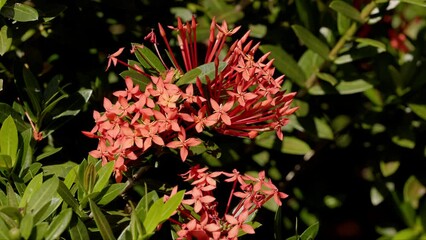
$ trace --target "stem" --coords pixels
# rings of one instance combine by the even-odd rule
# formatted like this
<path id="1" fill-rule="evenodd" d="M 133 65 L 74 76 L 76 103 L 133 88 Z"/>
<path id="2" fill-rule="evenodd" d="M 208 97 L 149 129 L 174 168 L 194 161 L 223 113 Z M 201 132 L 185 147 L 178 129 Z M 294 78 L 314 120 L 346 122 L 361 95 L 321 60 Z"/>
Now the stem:
<path id="1" fill-rule="evenodd" d="M 238 179 L 236 178 L 234 181 L 232 189 L 230 193 L 229 199 L 228 200 L 225 212 L 225 216 L 228 213 L 230 205 L 233 195 L 233 194 L 235 190 Z"/>
<path id="2" fill-rule="evenodd" d="M 357 31 L 359 27 L 359 25 L 357 22 L 353 22 L 343 35 L 334 46 L 329 53 L 328 58 L 324 63 L 319 66 L 318 71 L 319 71 L 329 64 L 330 60 L 331 62 L 336 59 L 337 55 L 342 48 L 344 47 L 345 43 L 351 39 Z M 360 18 L 361 18 L 363 23 L 367 22 L 369 16 L 373 10 L 374 10 L 377 5 L 375 1 L 373 0 L 363 8 L 360 14 Z M 317 76 L 316 75 L 317 71 L 314 71 L 311 76 L 307 79 L 306 84 L 306 88 L 309 88 L 308 89 L 314 85 L 317 80 Z"/>

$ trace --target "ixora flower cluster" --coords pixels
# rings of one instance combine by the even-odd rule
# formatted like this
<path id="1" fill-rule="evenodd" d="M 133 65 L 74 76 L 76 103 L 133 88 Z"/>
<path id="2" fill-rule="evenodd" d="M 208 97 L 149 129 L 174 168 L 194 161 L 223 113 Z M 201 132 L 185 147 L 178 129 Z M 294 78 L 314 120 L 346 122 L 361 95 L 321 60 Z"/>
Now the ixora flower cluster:
<path id="1" fill-rule="evenodd" d="M 115 161 L 115 177 L 119 183 L 122 179 L 122 172 L 126 171 L 130 162 L 136 160 L 153 148 L 163 148 L 179 149 L 182 161 L 187 159 L 190 147 L 202 144 L 202 140 L 194 136 L 206 130 L 212 130 L 225 135 L 254 138 L 261 132 L 275 130 L 278 138 L 283 139 L 282 127 L 288 123 L 287 116 L 296 111 L 297 107 L 290 106 L 296 93 L 286 93 L 281 88 L 284 76 L 274 77 L 273 61 L 267 61 L 268 53 L 255 60 L 254 55 L 260 44 L 254 45 L 252 41 L 248 41 L 249 32 L 234 42 L 230 48 L 226 48 L 226 39 L 240 28 L 229 30 L 225 21 L 219 26 L 213 18 L 210 29 L 210 35 L 203 64 L 199 64 L 196 35 L 196 22 L 194 17 L 190 23 L 184 24 L 179 18 L 177 28 L 169 27 L 177 32 L 177 38 L 184 67 L 180 66 L 172 50 L 163 27 L 159 24 L 159 32 L 164 42 L 172 68 L 166 64 L 158 50 L 159 45 L 154 30 L 144 38 L 152 43 L 157 54 L 142 45 L 134 44 L 131 51 L 139 61 L 122 61 L 117 57 L 122 53 L 123 48 L 110 56 L 108 66 L 119 63 L 128 67 L 125 76 L 126 89 L 113 93 L 117 98 L 115 104 L 105 97 L 104 102 L 105 113 L 94 111 L 95 127 L 89 132 L 83 132 L 86 136 L 99 139 L 98 148 L 90 152 L 93 157 L 102 159 L 104 164 L 110 161 Z"/>
<path id="2" fill-rule="evenodd" d="M 181 175 L 184 180 L 191 183 L 193 189 L 185 193 L 191 197 L 183 200 L 181 205 L 177 210 L 179 220 L 169 219 L 174 225 L 178 226 L 177 235 L 179 240 L 196 239 L 223 239 L 227 240 L 232 239 L 237 239 L 239 235 L 255 233 L 253 225 L 249 224 L 256 212 L 264 203 L 272 198 L 281 207 L 281 198 L 286 198 L 287 195 L 279 191 L 273 183 L 265 178 L 265 171 L 260 172 L 257 178 L 247 175 L 241 175 L 236 169 L 232 173 L 220 172 L 215 172 L 209 173 L 207 168 L 201 168 L 197 164 L 187 172 Z M 212 192 L 216 189 L 217 178 L 222 175 L 226 177 L 225 182 L 234 183 L 222 218 L 217 211 L 218 203 Z M 234 196 L 240 198 L 235 208 L 230 212 L 230 205 Z M 177 192 L 177 186 L 172 190 L 172 195 Z M 236 190 L 239 184 L 240 191 Z M 165 196 L 166 202 L 169 197 Z"/>

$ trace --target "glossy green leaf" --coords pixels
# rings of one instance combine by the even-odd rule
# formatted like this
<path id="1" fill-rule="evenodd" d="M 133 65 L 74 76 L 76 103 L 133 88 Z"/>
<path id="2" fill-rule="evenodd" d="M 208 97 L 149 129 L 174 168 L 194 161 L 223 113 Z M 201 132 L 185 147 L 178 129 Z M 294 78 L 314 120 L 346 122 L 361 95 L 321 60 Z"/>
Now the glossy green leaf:
<path id="1" fill-rule="evenodd" d="M 419 231 L 413 228 L 407 228 L 402 230 L 401 230 L 396 233 L 393 237 L 392 239 L 398 240 L 396 239 L 411 240 L 417 240 L 422 238 L 419 238 Z"/>
<path id="2" fill-rule="evenodd" d="M 20 227 L 21 237 L 25 239 L 29 239 L 30 236 L 33 229 L 33 219 L 32 215 L 28 214 L 24 215 L 20 223 Z"/>
<path id="3" fill-rule="evenodd" d="M 315 239 L 319 230 L 319 222 L 316 223 L 308 227 L 300 236 L 300 240 L 308 240 Z"/>
<path id="4" fill-rule="evenodd" d="M 38 20 L 39 15 L 38 14 L 37 10 L 30 6 L 25 4 L 20 3 L 16 3 L 13 5 L 5 5 L 1 10 L 1 14 L 7 18 L 9 18 L 19 22 L 25 22 Z"/>
<path id="5" fill-rule="evenodd" d="M 140 220 L 137 216 L 137 213 L 134 211 L 133 210 L 131 214 L 130 225 L 130 230 L 132 237 L 131 239 L 133 240 L 137 240 L 138 238 L 138 236 L 142 235 L 144 232 L 141 221 Z"/>
<path id="6" fill-rule="evenodd" d="M 25 182 L 26 182 L 25 175 L 29 173 L 31 164 L 32 164 L 33 158 L 33 149 L 31 145 L 32 137 L 33 139 L 32 130 L 28 129 L 20 133 L 22 141 L 22 145 L 20 147 L 21 155 L 19 159 L 18 166 L 20 170 L 19 173 L 19 177 Z"/>
<path id="7" fill-rule="evenodd" d="M 303 155 L 307 153 L 312 150 L 311 149 L 310 146 L 305 142 L 295 137 L 289 136 L 285 136 L 283 140 L 282 146 L 281 150 L 283 153 L 297 155 Z"/>
<path id="8" fill-rule="evenodd" d="M 86 226 L 82 221 L 80 218 L 76 217 L 74 219 L 73 217 L 70 223 L 69 232 L 69 233 L 72 240 L 89 239 L 90 239 L 88 231 Z"/>
<path id="9" fill-rule="evenodd" d="M 151 84 L 151 79 L 150 79 L 144 75 L 135 71 L 135 70 L 130 69 L 132 70 L 126 70 L 120 73 L 120 76 L 125 79 L 126 77 L 130 77 L 133 81 L 134 85 L 139 85 L 140 90 L 143 91 L 144 91 L 146 87 L 150 82 Z"/>
<path id="10" fill-rule="evenodd" d="M 36 157 L 36 161 L 39 161 L 52 155 L 60 151 L 61 149 L 62 151 L 62 147 L 58 147 L 60 148 L 51 148 Z"/>
<path id="11" fill-rule="evenodd" d="M 89 203 L 91 211 L 93 215 L 94 219 L 99 231 L 100 231 L 102 238 L 106 240 L 114 240 L 115 238 L 111 229 L 111 227 L 107 220 L 105 216 L 97 205 L 90 199 L 89 198 Z"/>
<path id="12" fill-rule="evenodd" d="M 58 239 L 67 228 L 71 220 L 72 214 L 72 210 L 73 209 L 69 208 L 68 209 L 61 211 L 61 213 L 53 219 L 44 235 L 46 239 Z"/>
<path id="13" fill-rule="evenodd" d="M 105 188 L 104 189 L 102 192 L 103 193 L 101 199 L 96 203 L 100 205 L 105 205 L 109 203 L 115 199 L 123 192 L 127 185 L 124 183 L 115 183 L 117 184 L 113 184 Z"/>
<path id="14" fill-rule="evenodd" d="M 332 1 L 329 6 L 334 10 L 339 13 L 343 14 L 343 15 L 360 23 L 362 23 L 365 21 L 361 18 L 360 13 L 356 8 L 355 8 L 344 1 Z"/>
<path id="15" fill-rule="evenodd" d="M 27 206 L 26 212 L 30 214 L 36 215 L 42 208 L 44 206 L 50 202 L 56 193 L 59 183 L 59 181 L 57 177 L 52 177 L 43 183 L 40 188 L 33 193 L 29 199 Z"/>
<path id="16" fill-rule="evenodd" d="M 214 62 L 210 62 L 199 66 L 189 71 L 182 76 L 175 84 L 178 86 L 186 84 L 195 83 L 197 78 L 197 76 L 204 85 L 207 81 L 207 77 L 212 80 L 215 76 L 216 74 L 216 67 Z M 219 64 L 217 68 L 218 73 L 222 72 L 225 68 L 227 66 L 226 62 L 219 62 Z"/>
<path id="17" fill-rule="evenodd" d="M 2 56 L 7 52 L 8 52 L 12 44 L 12 39 L 11 32 L 7 26 L 8 25 L 3 25 L 0 29 L 0 55 Z"/>
<path id="18" fill-rule="evenodd" d="M 17 160 L 18 140 L 18 132 L 15 124 L 13 118 L 10 116 L 6 118 L 6 119 L 3 123 L 0 130 L 0 152 L 3 154 L 8 155 L 11 157 L 11 161 L 12 167 L 15 166 L 16 160 Z"/>
<path id="19" fill-rule="evenodd" d="M 19 204 L 20 209 L 21 208 L 24 208 L 27 204 L 29 199 L 31 199 L 32 195 L 37 191 L 39 190 L 42 184 L 43 178 L 43 174 L 41 173 L 32 178 L 32 179 L 28 184 L 23 195 Z"/>
<path id="20" fill-rule="evenodd" d="M 321 57 L 316 53 L 309 49 L 307 49 L 303 54 L 298 61 L 298 64 L 305 74 L 305 75 L 308 79 L 315 76 L 314 74 L 315 74 L 320 70 L 321 66 L 324 62 L 324 59 Z"/>
<path id="21" fill-rule="evenodd" d="M 185 191 L 182 190 L 177 193 L 168 199 L 166 203 L 164 203 L 162 198 L 157 200 L 150 208 L 143 222 L 143 225 L 146 231 L 146 234 L 150 234 L 154 232 L 157 226 L 167 220 L 177 208 L 180 204 L 183 198 Z"/>
<path id="22" fill-rule="evenodd" d="M 419 205 L 419 201 L 426 193 L 426 187 L 413 175 L 409 177 L 404 186 L 403 192 L 404 194 L 404 201 L 410 203 L 413 208 L 417 209 Z"/>
<path id="23" fill-rule="evenodd" d="M 153 191 L 146 193 L 139 202 L 135 209 L 136 213 L 137 211 L 138 216 L 142 222 L 143 222 L 150 208 L 159 198 L 157 193 L 155 192 L 157 191 Z"/>
<path id="24" fill-rule="evenodd" d="M 87 217 L 87 216 L 84 212 L 80 210 L 80 206 L 79 204 L 65 184 L 61 181 L 59 181 L 59 183 L 57 191 L 63 200 L 65 202 L 81 217 Z"/>
<path id="25" fill-rule="evenodd" d="M 19 113 L 15 111 L 12 107 L 4 103 L 0 102 L 0 123 L 2 123 L 8 116 L 12 116 L 15 122 L 15 124 L 17 128 L 20 132 L 25 130 L 26 129 L 30 128 L 30 125 L 24 122 L 21 117 Z"/>
<path id="26" fill-rule="evenodd" d="M 41 222 L 37 224 L 36 223 L 35 234 L 33 235 L 37 236 L 35 238 L 36 240 L 40 240 L 44 239 L 44 235 L 47 230 L 49 226 L 47 222 Z"/>
<path id="27" fill-rule="evenodd" d="M 299 25 L 292 25 L 292 27 L 299 39 L 311 50 L 319 54 L 322 58 L 327 59 L 328 59 L 329 50 L 328 46 L 324 43 L 308 30 L 303 27 Z"/>
<path id="28" fill-rule="evenodd" d="M 401 2 L 409 3 L 412 4 L 423 7 L 426 7 L 426 2 L 423 0 L 401 0 Z"/>
<path id="29" fill-rule="evenodd" d="M 114 169 L 114 163 L 113 161 L 109 162 L 100 168 L 102 169 L 100 169 L 97 174 L 98 178 L 95 185 L 94 184 L 93 192 L 98 192 L 102 191 L 102 189 L 106 187 L 108 183 L 112 173 Z"/>
<path id="30" fill-rule="evenodd" d="M 74 168 L 77 164 L 71 161 L 70 161 L 60 164 L 50 165 L 46 165 L 42 167 L 45 174 L 46 175 L 55 175 L 59 177 L 64 178 L 68 175 L 69 171 Z"/>
<path id="31" fill-rule="evenodd" d="M 161 61 L 154 52 L 153 52 L 147 47 L 142 45 L 138 45 L 140 46 L 136 48 L 136 56 L 138 60 L 142 65 L 146 72 L 157 72 L 157 75 L 162 73 L 166 70 L 164 66 Z"/>
<path id="32" fill-rule="evenodd" d="M 26 172 L 24 177 L 23 178 L 24 182 L 28 182 L 29 181 L 36 176 L 36 175 L 40 169 L 42 165 L 43 164 L 39 163 L 35 162 L 37 163 L 32 163 L 29 167 L 27 172 Z"/>
<path id="33" fill-rule="evenodd" d="M 302 87 L 305 87 L 306 76 L 301 68 L 291 55 L 286 52 L 285 50 L 278 46 L 270 45 L 261 45 L 260 50 L 264 53 L 271 53 L 268 59 L 274 59 L 274 66 L 281 72 L 291 79 L 298 85 Z"/>

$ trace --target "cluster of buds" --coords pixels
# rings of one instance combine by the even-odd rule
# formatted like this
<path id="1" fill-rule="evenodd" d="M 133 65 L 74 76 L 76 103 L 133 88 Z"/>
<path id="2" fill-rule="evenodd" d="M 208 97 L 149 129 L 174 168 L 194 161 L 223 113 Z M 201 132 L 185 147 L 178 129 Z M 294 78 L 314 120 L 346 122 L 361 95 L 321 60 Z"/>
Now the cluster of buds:
<path id="1" fill-rule="evenodd" d="M 201 239 L 220 239 L 226 240 L 237 239 L 241 231 L 245 234 L 254 234 L 255 232 L 251 222 L 251 218 L 262 205 L 272 198 L 281 207 L 281 200 L 287 197 L 286 193 L 279 192 L 276 186 L 269 180 L 265 178 L 265 171 L 260 172 L 256 178 L 246 174 L 242 175 L 236 169 L 232 173 L 220 172 L 214 172 L 210 173 L 207 168 L 201 168 L 197 164 L 187 172 L 181 175 L 184 180 L 191 183 L 193 189 L 185 193 L 191 197 L 183 200 L 181 205 L 178 209 L 179 220 L 168 219 L 178 227 L 177 233 L 180 240 Z M 222 175 L 226 177 L 225 181 L 233 184 L 224 214 L 221 217 L 217 209 L 219 204 L 213 193 L 217 186 L 217 178 Z M 236 197 L 240 199 L 234 209 L 229 213 L 230 207 L 233 197 Z M 172 191 L 171 195 L 177 192 L 177 186 Z M 170 196 L 165 196 L 166 201 Z M 238 185 L 240 190 L 236 190 Z"/>
<path id="2" fill-rule="evenodd" d="M 158 50 L 159 43 L 153 30 L 145 39 L 153 44 L 157 54 L 145 55 L 141 54 L 147 46 L 135 44 L 131 52 L 144 59 L 148 67 L 135 64 L 131 60 L 127 63 L 118 59 L 123 49 L 111 55 L 108 67 L 119 63 L 128 67 L 130 71 L 150 81 L 146 86 L 139 86 L 130 75 L 125 77 L 126 89 L 113 93 L 117 98 L 115 104 L 105 98 L 104 103 L 105 113 L 94 111 L 95 127 L 89 132 L 82 132 L 87 136 L 99 139 L 98 148 L 90 153 L 93 157 L 101 158 L 104 164 L 109 161 L 115 161 L 116 180 L 121 181 L 123 171 L 127 171 L 127 165 L 153 147 L 162 149 L 165 147 L 179 150 L 181 159 L 185 162 L 191 147 L 202 143 L 201 139 L 192 136 L 207 130 L 212 130 L 225 135 L 254 138 L 261 132 L 275 131 L 279 139 L 283 139 L 282 127 L 288 123 L 288 116 L 298 109 L 290 106 L 296 93 L 286 93 L 281 88 L 284 76 L 274 77 L 273 61 L 267 61 L 269 54 L 265 54 L 256 61 L 254 55 L 260 45 L 248 40 L 249 32 L 233 43 L 229 49 L 225 48 L 226 39 L 240 28 L 229 30 L 225 21 L 219 26 L 213 18 L 204 62 L 199 66 L 196 36 L 196 23 L 194 17 L 191 22 L 184 24 L 178 18 L 178 26 L 172 29 L 176 31 L 184 68 L 180 66 L 172 50 L 163 27 L 159 23 L 159 32 L 164 42 L 172 67 L 167 65 Z M 182 82 L 182 79 L 188 79 L 194 71 L 203 67 L 214 69 L 213 74 L 197 75 L 192 81 Z M 154 65 L 155 60 L 160 63 L 161 67 Z M 157 59 L 145 59 L 153 56 Z"/>

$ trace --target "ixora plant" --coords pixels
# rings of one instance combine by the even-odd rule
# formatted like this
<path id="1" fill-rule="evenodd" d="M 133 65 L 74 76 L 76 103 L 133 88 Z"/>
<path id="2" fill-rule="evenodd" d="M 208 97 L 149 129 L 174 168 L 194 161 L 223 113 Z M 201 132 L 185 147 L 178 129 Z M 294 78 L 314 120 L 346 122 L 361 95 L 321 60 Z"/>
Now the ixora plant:
<path id="1" fill-rule="evenodd" d="M 140 161 L 148 165 L 153 155 L 166 151 L 178 150 L 181 161 L 185 161 L 192 156 L 191 148 L 204 144 L 199 136 L 211 131 L 230 136 L 254 138 L 260 133 L 267 131 L 275 131 L 279 139 L 283 138 L 282 127 L 288 123 L 288 116 L 298 109 L 290 105 L 296 93 L 287 93 L 281 89 L 284 76 L 274 77 L 273 61 L 267 61 L 268 53 L 255 60 L 255 54 L 259 45 L 248 40 L 249 31 L 227 49 L 226 42 L 227 38 L 234 34 L 239 28 L 229 29 L 225 21 L 220 25 L 212 20 L 206 53 L 201 60 L 197 47 L 196 21 L 194 17 L 191 22 L 185 24 L 178 18 L 178 27 L 169 27 L 175 31 L 180 51 L 180 56 L 175 55 L 162 25 L 158 25 L 160 35 L 165 46 L 168 59 L 164 59 L 159 50 L 160 45 L 154 30 L 144 38 L 153 45 L 155 52 L 143 45 L 133 43 L 131 51 L 139 61 L 130 60 L 125 62 L 118 58 L 125 48 L 120 49 L 109 57 L 108 68 L 119 63 L 129 68 L 120 75 L 125 79 L 126 89 L 114 92 L 118 100 L 114 103 L 105 97 L 104 102 L 105 112 L 94 111 L 93 116 L 97 125 L 89 132 L 83 132 L 86 136 L 100 140 L 97 149 L 90 152 L 91 157 L 102 159 L 102 164 L 114 163 L 114 172 L 116 181 L 121 182 L 131 166 L 140 166 Z M 236 170 L 231 173 L 218 171 L 209 173 L 207 168 L 197 164 L 182 175 L 183 179 L 190 182 L 193 188 L 185 193 L 185 197 L 176 209 L 177 217 L 169 219 L 176 229 L 176 239 L 235 239 L 246 233 L 253 234 L 256 226 L 252 221 L 257 210 L 271 198 L 279 205 L 287 195 L 279 191 L 273 183 L 266 178 L 263 170 L 257 177 L 241 174 Z M 225 182 L 234 183 L 223 215 L 219 214 L 217 201 L 213 194 L 220 176 L 226 177 Z M 233 196 L 241 199 L 234 209 L 230 212 L 230 204 Z M 177 193 L 177 186 L 172 191 L 172 196 Z M 179 65 L 179 56 L 185 66 Z M 170 197 L 165 196 L 164 202 Z"/>

